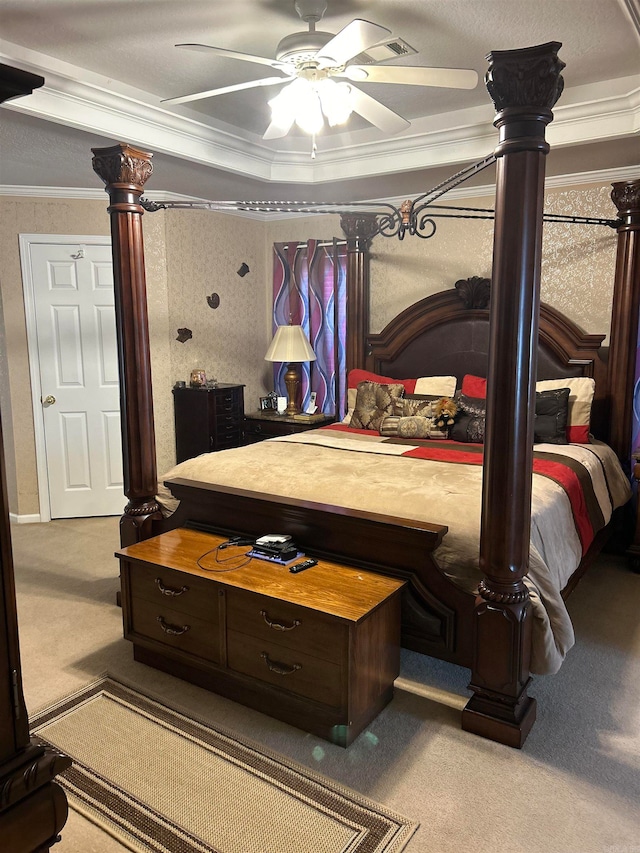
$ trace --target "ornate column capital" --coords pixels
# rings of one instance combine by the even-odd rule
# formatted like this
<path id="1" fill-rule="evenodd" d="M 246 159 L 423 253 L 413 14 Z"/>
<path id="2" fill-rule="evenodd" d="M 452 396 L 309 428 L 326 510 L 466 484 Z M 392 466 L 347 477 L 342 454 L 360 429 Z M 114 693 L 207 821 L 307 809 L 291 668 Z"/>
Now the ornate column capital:
<path id="1" fill-rule="evenodd" d="M 110 211 L 134 212 L 141 214 L 145 211 L 139 203 L 145 184 L 154 170 L 151 162 L 152 154 L 135 148 L 127 143 L 120 143 L 106 148 L 93 148 L 92 167 L 104 183 L 111 202 Z"/>
<path id="2" fill-rule="evenodd" d="M 632 180 L 613 183 L 612 186 L 611 198 L 618 211 L 619 215 L 626 219 L 633 218 L 636 222 L 640 214 L 640 178 Z"/>
<path id="3" fill-rule="evenodd" d="M 565 65 L 557 55 L 561 42 L 550 42 L 545 44 L 517 50 L 490 52 L 486 58 L 490 64 L 485 77 L 486 87 L 494 103 L 497 113 L 493 124 L 500 129 L 500 141 L 495 153 L 500 156 L 508 151 L 527 150 L 541 150 L 547 154 L 549 147 L 544 138 L 545 127 L 553 118 L 552 109 L 563 91 L 564 83 L 561 72 Z"/>
<path id="4" fill-rule="evenodd" d="M 127 143 L 120 143 L 106 148 L 92 148 L 93 155 L 92 164 L 94 170 L 102 180 L 108 188 L 111 184 L 127 184 L 136 186 L 142 191 L 145 183 L 152 173 L 153 167 L 151 161 L 153 154 L 135 148 Z"/>
<path id="5" fill-rule="evenodd" d="M 352 251 L 358 249 L 365 249 L 378 230 L 378 224 L 376 215 L 371 213 L 363 213 L 355 214 L 341 214 L 340 221 L 341 227 L 347 238 L 347 248 Z"/>

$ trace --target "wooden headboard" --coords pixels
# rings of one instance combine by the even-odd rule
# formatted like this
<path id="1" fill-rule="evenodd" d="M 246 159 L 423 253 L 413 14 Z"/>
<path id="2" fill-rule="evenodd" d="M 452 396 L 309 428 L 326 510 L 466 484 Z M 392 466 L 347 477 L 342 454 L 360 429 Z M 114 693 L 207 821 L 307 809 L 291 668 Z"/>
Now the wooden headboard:
<path id="1" fill-rule="evenodd" d="M 459 388 L 463 377 L 468 374 L 486 377 L 488 373 L 489 329 L 488 279 L 468 279 L 476 286 L 471 288 L 451 288 L 423 299 L 403 311 L 378 334 L 370 334 L 367 339 L 367 368 L 377 373 L 398 378 L 431 375 L 456 375 Z M 596 389 L 592 413 L 592 430 L 596 438 L 608 439 L 608 396 L 606 349 L 601 347 L 605 335 L 587 334 L 559 311 L 541 302 L 540 311 L 538 349 L 538 380 L 587 376 L 595 378 Z M 486 299 L 477 298 L 480 282 L 486 282 Z M 469 297 L 469 289 L 476 290 L 476 298 Z M 470 307 L 481 303 L 486 307 Z"/>

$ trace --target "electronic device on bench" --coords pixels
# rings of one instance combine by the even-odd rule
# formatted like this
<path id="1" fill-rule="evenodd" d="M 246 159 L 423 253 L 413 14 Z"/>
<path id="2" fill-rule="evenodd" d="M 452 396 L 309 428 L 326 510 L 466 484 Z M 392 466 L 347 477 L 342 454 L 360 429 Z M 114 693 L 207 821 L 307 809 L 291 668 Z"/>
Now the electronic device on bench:
<path id="1" fill-rule="evenodd" d="M 286 564 L 304 555 L 299 550 L 292 540 L 291 536 L 284 534 L 267 534 L 256 539 L 252 549 L 249 553 L 250 556 L 275 562 L 282 564 Z"/>

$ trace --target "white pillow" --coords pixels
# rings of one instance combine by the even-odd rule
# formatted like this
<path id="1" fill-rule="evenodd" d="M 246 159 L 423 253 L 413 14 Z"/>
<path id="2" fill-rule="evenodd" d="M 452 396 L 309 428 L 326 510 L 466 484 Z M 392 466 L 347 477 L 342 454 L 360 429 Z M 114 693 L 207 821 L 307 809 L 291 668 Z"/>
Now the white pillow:
<path id="1" fill-rule="evenodd" d="M 572 378 L 537 381 L 536 386 L 536 391 L 554 390 L 562 388 L 570 388 L 568 403 L 567 432 L 567 441 L 571 443 L 589 443 L 590 421 L 591 410 L 595 389 L 595 380 L 590 377 L 578 377 Z"/>
<path id="2" fill-rule="evenodd" d="M 456 390 L 457 380 L 455 376 L 429 376 L 427 377 L 421 377 L 417 379 L 414 393 L 422 395 L 432 395 L 442 397 L 453 397 Z"/>

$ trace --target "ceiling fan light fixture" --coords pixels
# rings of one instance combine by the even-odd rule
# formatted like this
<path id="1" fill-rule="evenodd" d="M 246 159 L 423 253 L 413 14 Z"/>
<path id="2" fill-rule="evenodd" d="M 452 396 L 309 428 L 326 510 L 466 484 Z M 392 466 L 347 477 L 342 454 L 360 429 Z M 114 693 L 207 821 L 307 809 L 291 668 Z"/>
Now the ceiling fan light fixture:
<path id="1" fill-rule="evenodd" d="M 302 131 L 310 135 L 314 136 L 321 131 L 324 124 L 324 119 L 320 101 L 318 94 L 313 86 L 309 83 L 309 92 L 304 98 L 299 100 L 296 106 L 295 122 Z"/>
<path id="2" fill-rule="evenodd" d="M 310 80 L 303 78 L 298 78 L 280 90 L 278 95 L 269 101 L 272 122 L 279 127 L 289 127 L 295 122 L 306 134 L 315 135 L 321 131 L 325 117 L 331 127 L 347 122 L 353 110 L 351 87 L 346 83 L 338 83 L 327 78 L 319 80 Z"/>
<path id="3" fill-rule="evenodd" d="M 351 87 L 346 83 L 342 82 L 338 83 L 330 79 L 324 79 L 317 84 L 318 93 L 323 112 L 326 117 L 329 124 L 332 127 L 346 123 L 353 112 L 353 107 L 351 93 Z"/>
<path id="4" fill-rule="evenodd" d="M 321 130 L 324 122 L 319 96 L 313 84 L 304 78 L 298 78 L 291 83 L 284 87 L 278 95 L 269 101 L 272 113 L 272 123 L 283 127 L 290 126 L 295 122 L 307 134 L 314 135 Z"/>

